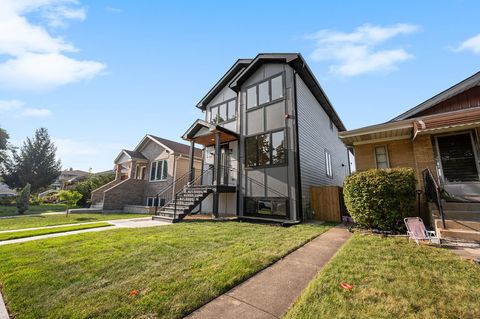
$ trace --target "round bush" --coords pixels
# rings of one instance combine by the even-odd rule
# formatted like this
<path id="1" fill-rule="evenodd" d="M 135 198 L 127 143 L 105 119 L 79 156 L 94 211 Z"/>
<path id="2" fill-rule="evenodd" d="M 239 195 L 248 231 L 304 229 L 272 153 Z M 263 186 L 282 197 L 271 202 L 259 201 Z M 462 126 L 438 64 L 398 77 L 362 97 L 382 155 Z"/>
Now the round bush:
<path id="1" fill-rule="evenodd" d="M 348 211 L 356 223 L 363 227 L 384 230 L 402 230 L 404 227 L 403 218 L 414 214 L 416 182 L 415 173 L 414 169 L 408 168 L 396 168 L 392 169 L 374 169 L 362 172 L 355 173 L 345 179 L 344 186 L 344 194 L 345 204 Z"/>

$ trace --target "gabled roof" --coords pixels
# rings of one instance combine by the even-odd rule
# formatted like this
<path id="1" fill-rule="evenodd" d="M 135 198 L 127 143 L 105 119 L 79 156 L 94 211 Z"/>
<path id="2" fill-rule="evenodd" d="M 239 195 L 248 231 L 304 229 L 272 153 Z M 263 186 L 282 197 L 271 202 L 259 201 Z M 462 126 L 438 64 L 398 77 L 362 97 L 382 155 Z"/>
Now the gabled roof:
<path id="1" fill-rule="evenodd" d="M 458 83 L 453 86 L 429 99 L 405 112 L 394 118 L 390 122 L 402 120 L 414 117 L 416 115 L 421 112 L 426 110 L 440 103 L 473 87 L 480 85 L 480 72 L 477 73 Z"/>
<path id="2" fill-rule="evenodd" d="M 147 160 L 147 158 L 141 153 L 137 151 L 134 151 L 123 149 L 115 159 L 114 162 L 115 164 L 121 157 L 121 156 L 125 154 L 126 155 L 131 159 Z"/>
<path id="3" fill-rule="evenodd" d="M 169 149 L 175 153 L 183 154 L 185 155 L 189 155 L 190 151 L 190 147 L 191 146 L 180 143 L 166 139 L 152 135 L 146 135 L 155 141 L 168 149 Z M 197 157 L 201 157 L 202 155 L 202 150 L 198 148 L 195 148 L 194 152 L 194 156 Z"/>
<path id="4" fill-rule="evenodd" d="M 257 55 L 241 73 L 231 82 L 230 87 L 233 90 L 238 92 L 242 84 L 264 63 L 273 63 L 277 62 L 286 63 L 291 66 L 302 79 L 317 100 L 336 126 L 339 131 L 345 131 L 346 129 L 343 123 L 333 107 L 330 101 L 304 59 L 300 53 L 262 53 Z"/>
<path id="5" fill-rule="evenodd" d="M 197 107 L 204 110 L 208 104 L 224 87 L 228 85 L 233 78 L 239 73 L 239 71 L 247 67 L 252 60 L 250 59 L 238 59 L 233 65 L 224 75 L 197 104 Z"/>

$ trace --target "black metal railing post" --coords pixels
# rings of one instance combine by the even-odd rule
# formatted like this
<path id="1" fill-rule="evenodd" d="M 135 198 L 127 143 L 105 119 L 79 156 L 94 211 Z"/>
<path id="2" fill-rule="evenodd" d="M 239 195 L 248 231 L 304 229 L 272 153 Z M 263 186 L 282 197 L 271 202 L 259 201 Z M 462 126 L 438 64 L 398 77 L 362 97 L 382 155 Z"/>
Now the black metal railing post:
<path id="1" fill-rule="evenodd" d="M 443 206 L 442 201 L 442 196 L 440 188 L 435 179 L 430 169 L 426 168 L 422 173 L 423 180 L 424 184 L 425 195 L 428 202 L 432 202 L 436 205 L 440 215 L 442 222 L 443 228 L 446 229 L 446 225 Z"/>

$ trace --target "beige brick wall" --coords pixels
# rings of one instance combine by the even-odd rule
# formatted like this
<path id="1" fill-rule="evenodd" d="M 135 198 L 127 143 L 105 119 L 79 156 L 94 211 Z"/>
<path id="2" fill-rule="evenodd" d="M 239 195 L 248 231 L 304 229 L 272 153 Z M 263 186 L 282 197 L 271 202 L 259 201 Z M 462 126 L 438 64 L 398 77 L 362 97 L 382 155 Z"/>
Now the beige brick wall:
<path id="1" fill-rule="evenodd" d="M 118 184 L 114 187 L 109 189 L 104 192 L 104 203 L 103 210 L 122 210 L 125 205 L 142 205 L 144 191 L 146 180 L 128 179 Z"/>
<path id="2" fill-rule="evenodd" d="M 390 167 L 409 167 L 416 168 L 412 141 L 409 139 L 405 139 L 401 140 L 380 143 L 368 144 L 355 146 L 355 158 L 357 171 L 363 171 L 369 169 L 376 168 L 376 164 L 374 150 L 375 146 L 386 146 L 389 159 Z"/>

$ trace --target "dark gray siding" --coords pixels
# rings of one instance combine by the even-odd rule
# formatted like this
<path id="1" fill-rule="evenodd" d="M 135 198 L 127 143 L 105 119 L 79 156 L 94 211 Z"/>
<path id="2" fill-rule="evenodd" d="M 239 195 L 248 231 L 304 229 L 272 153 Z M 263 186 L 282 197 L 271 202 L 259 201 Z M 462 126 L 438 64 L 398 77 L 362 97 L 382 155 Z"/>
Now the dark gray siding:
<path id="1" fill-rule="evenodd" d="M 298 117 L 299 151 L 300 153 L 300 172 L 301 178 L 303 210 L 306 211 L 310 208 L 310 186 L 335 185 L 341 186 L 348 171 L 348 161 L 347 150 L 345 146 L 338 137 L 338 129 L 334 126 L 331 130 L 330 123 L 330 119 L 321 106 L 300 77 L 296 75 Z M 332 160 L 333 178 L 327 177 L 325 161 L 325 152 L 326 148 L 331 154 Z"/>

